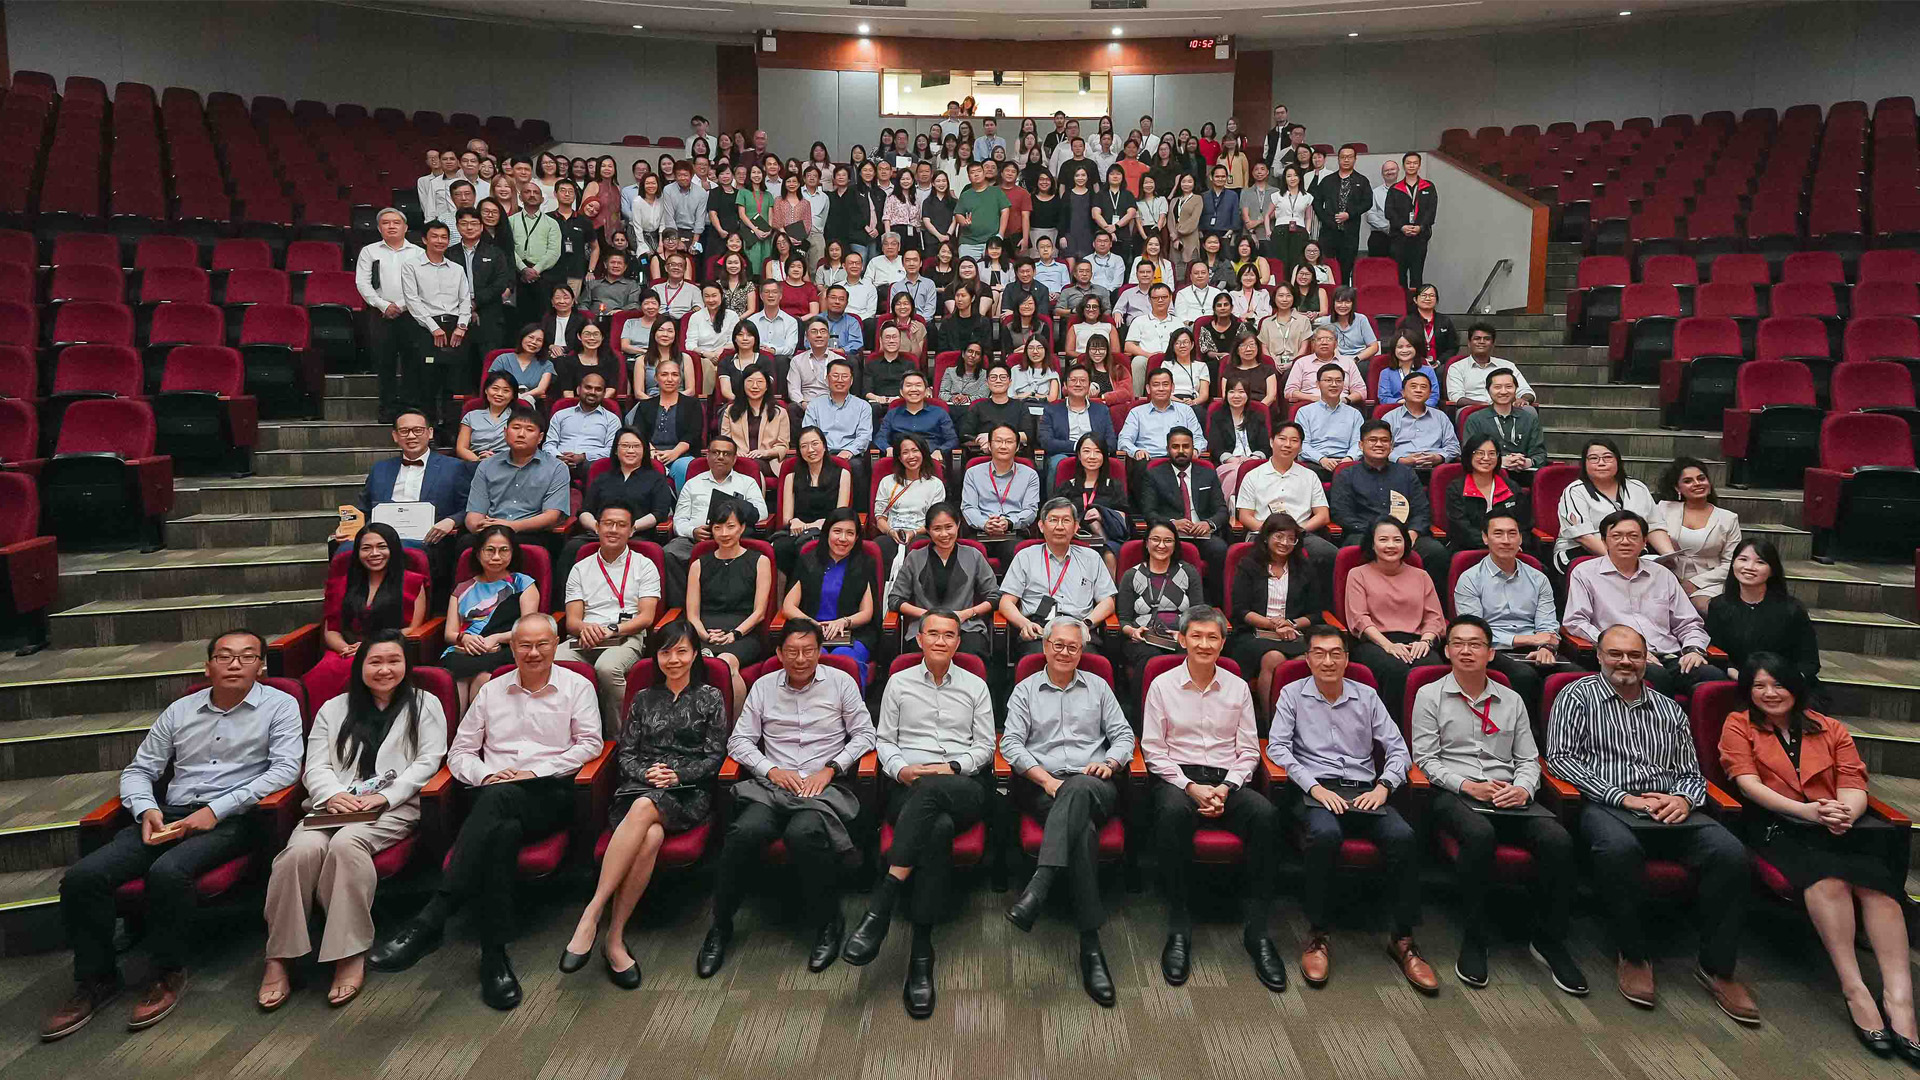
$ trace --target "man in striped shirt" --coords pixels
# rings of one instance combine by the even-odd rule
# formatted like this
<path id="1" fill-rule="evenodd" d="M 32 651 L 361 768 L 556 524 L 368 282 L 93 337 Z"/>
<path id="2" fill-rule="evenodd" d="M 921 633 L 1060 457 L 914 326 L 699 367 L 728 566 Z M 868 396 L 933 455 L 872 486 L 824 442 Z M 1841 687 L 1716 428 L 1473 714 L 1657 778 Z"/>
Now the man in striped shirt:
<path id="1" fill-rule="evenodd" d="M 1592 849 L 1595 885 L 1610 909 L 1618 958 L 1618 983 L 1621 994 L 1635 1004 L 1652 1008 L 1656 991 L 1640 909 L 1646 888 L 1643 871 L 1648 857 L 1685 863 L 1697 877 L 1702 940 L 1695 977 L 1732 1020 L 1757 1025 L 1759 1013 L 1748 990 L 1733 978 L 1748 879 L 1746 848 L 1722 824 L 1699 810 L 1708 801 L 1708 787 L 1699 766 L 1687 715 L 1675 701 L 1647 686 L 1648 643 L 1636 629 L 1616 623 L 1601 633 L 1597 650 L 1603 671 L 1568 685 L 1553 703 L 1547 738 L 1547 764 L 1552 773 L 1576 787 L 1585 800 L 1580 809 L 1579 830 Z"/>

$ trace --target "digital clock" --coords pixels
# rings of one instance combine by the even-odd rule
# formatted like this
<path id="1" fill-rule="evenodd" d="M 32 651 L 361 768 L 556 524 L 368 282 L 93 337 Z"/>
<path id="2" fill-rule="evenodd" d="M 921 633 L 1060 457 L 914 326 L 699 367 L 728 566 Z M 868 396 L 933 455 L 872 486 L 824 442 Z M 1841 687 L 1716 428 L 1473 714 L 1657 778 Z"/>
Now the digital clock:
<path id="1" fill-rule="evenodd" d="M 1214 48 L 1217 43 L 1216 39 L 1211 37 L 1189 39 L 1189 50 L 1206 50 Z"/>

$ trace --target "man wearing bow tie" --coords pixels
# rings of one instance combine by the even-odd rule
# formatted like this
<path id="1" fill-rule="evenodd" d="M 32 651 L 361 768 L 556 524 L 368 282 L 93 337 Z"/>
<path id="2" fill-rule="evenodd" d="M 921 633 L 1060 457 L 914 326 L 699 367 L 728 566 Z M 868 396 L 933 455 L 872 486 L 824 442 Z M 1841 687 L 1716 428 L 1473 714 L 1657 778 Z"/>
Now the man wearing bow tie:
<path id="1" fill-rule="evenodd" d="M 423 540 L 403 538 L 407 546 L 426 550 L 436 597 L 444 597 L 451 582 L 455 535 L 471 482 L 470 467 L 456 458 L 431 452 L 432 427 L 420 411 L 409 409 L 401 412 L 393 422 L 393 438 L 400 456 L 376 462 L 370 470 L 357 506 L 370 516 L 383 503 L 430 503 L 435 520 Z"/>

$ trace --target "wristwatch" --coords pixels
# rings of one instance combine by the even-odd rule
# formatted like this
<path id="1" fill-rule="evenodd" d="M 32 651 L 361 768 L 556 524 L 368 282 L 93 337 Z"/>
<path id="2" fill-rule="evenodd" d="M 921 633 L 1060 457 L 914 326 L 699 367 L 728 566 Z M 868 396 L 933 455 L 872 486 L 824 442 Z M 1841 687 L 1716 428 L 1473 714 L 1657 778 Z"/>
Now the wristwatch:
<path id="1" fill-rule="evenodd" d="M 960 762 L 956 760 L 952 760 L 947 763 L 955 775 L 965 775 L 965 771 Z"/>

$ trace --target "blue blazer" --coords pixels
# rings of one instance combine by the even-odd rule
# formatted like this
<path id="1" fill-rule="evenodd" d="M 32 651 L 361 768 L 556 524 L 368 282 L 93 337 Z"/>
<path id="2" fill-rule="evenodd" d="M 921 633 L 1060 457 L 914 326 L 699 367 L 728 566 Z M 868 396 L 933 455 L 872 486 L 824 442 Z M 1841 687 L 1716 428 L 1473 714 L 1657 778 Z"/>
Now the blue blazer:
<path id="1" fill-rule="evenodd" d="M 472 472 L 471 465 L 457 458 L 430 451 L 425 460 L 426 473 L 421 486 L 421 500 L 432 503 L 437 519 L 452 518 L 457 522 L 462 519 L 468 498 Z M 360 509 L 369 512 L 374 505 L 391 500 L 394 484 L 400 468 L 400 457 L 396 456 L 376 462 L 370 469 L 360 501 Z"/>
<path id="2" fill-rule="evenodd" d="M 1070 433 L 1067 404 L 1063 400 L 1046 404 L 1043 417 L 1043 445 L 1047 454 L 1072 454 L 1075 449 L 1075 442 Z M 1091 424 L 1090 430 L 1108 453 L 1112 453 L 1116 444 L 1117 436 L 1108 406 L 1099 400 L 1090 400 L 1089 409 Z"/>

